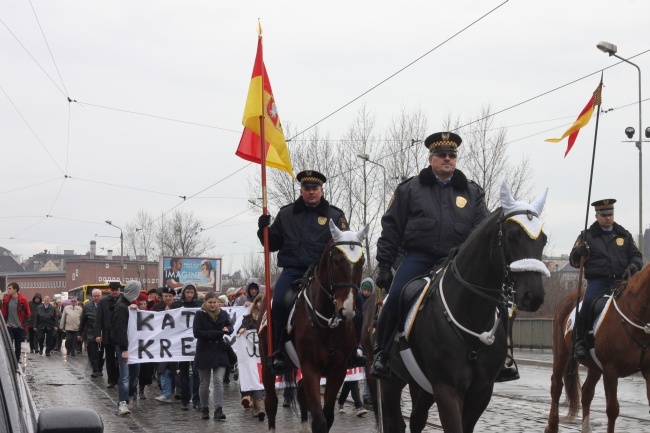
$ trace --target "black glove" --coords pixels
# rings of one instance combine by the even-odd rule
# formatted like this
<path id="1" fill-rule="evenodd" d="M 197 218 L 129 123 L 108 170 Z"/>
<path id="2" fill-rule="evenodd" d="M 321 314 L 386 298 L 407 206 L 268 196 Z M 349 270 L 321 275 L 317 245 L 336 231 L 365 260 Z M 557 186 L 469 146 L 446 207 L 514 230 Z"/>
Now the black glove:
<path id="1" fill-rule="evenodd" d="M 393 279 L 393 275 L 391 270 L 390 265 L 383 264 L 379 264 L 377 276 L 376 281 L 376 286 L 388 292 L 391 286 Z"/>
<path id="2" fill-rule="evenodd" d="M 577 248 L 575 253 L 579 256 L 589 257 L 589 247 L 587 243 L 586 242 L 582 242 L 578 248 Z"/>
<path id="3" fill-rule="evenodd" d="M 627 280 L 628 279 L 634 275 L 638 270 L 637 266 L 634 264 L 630 264 L 626 269 L 623 275 L 623 279 Z"/>
<path id="4" fill-rule="evenodd" d="M 259 229 L 263 229 L 264 227 L 268 227 L 270 224 L 271 216 L 268 214 L 263 214 L 259 217 L 258 222 L 258 227 Z"/>

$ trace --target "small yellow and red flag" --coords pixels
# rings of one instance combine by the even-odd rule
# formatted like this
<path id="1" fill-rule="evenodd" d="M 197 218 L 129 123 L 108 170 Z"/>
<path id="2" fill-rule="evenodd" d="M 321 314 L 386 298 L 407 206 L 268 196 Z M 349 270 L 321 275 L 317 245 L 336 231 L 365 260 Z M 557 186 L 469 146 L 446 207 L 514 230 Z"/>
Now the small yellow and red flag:
<path id="1" fill-rule="evenodd" d="M 266 165 L 275 168 L 285 171 L 294 177 L 291 161 L 270 82 L 262 57 L 262 37 L 260 32 L 258 39 L 258 46 L 242 122 L 244 129 L 237 151 L 236 155 L 246 160 L 261 164 L 261 131 L 260 118 L 264 117 L 264 134 L 266 157 Z"/>
<path id="2" fill-rule="evenodd" d="M 593 114 L 594 107 L 601 105 L 601 92 L 603 83 L 601 81 L 589 101 L 583 109 L 576 120 L 562 136 L 561 138 L 555 138 L 547 139 L 544 141 L 556 143 L 559 142 L 568 136 L 569 137 L 568 144 L 565 154 L 565 158 L 573 146 L 581 128 L 588 124 Z"/>

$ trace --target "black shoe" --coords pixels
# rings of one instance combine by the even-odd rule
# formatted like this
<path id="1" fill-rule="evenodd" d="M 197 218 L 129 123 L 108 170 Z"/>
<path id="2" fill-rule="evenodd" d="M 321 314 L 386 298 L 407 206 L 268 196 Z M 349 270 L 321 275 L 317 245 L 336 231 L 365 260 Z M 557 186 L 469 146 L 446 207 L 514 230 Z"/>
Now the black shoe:
<path id="1" fill-rule="evenodd" d="M 581 340 L 576 343 L 575 349 L 574 356 L 575 359 L 582 360 L 587 359 L 590 355 L 589 356 L 589 351 L 584 341 L 582 340 Z"/>
<path id="2" fill-rule="evenodd" d="M 193 409 L 195 409 L 197 411 L 202 411 L 202 410 L 200 402 L 193 402 Z M 209 411 L 208 412 L 209 414 Z"/>
<path id="3" fill-rule="evenodd" d="M 98 371 L 97 374 L 98 377 L 103 377 L 103 373 L 102 371 Z"/>
<path id="4" fill-rule="evenodd" d="M 45 356 L 50 357 L 51 356 L 51 352 L 46 352 Z"/>
<path id="5" fill-rule="evenodd" d="M 182 411 L 188 411 L 189 409 L 189 403 L 184 403 L 186 402 L 182 403 L 181 408 Z"/>
<path id="6" fill-rule="evenodd" d="M 516 380 L 520 378 L 517 367 L 514 364 L 510 366 L 504 364 L 501 369 L 496 379 L 496 382 L 504 382 Z"/>
<path id="7" fill-rule="evenodd" d="M 115 383 L 111 383 L 109 382 L 106 387 L 106 388 L 111 389 L 113 389 L 116 385 Z"/>
<path id="8" fill-rule="evenodd" d="M 390 379 L 391 375 L 390 360 L 390 356 L 382 350 L 377 353 L 374 358 L 370 373 L 374 377 L 378 379 Z"/>
<path id="9" fill-rule="evenodd" d="M 139 395 L 139 399 L 141 400 L 145 400 L 146 398 L 144 391 L 145 390 L 140 390 Z"/>
<path id="10" fill-rule="evenodd" d="M 291 406 L 291 402 L 290 404 L 289 400 L 285 399 L 283 401 L 282 407 L 283 407 L 287 408 Z"/>
<path id="11" fill-rule="evenodd" d="M 289 367 L 287 362 L 286 357 L 283 352 L 277 351 L 271 356 L 271 371 L 274 375 L 278 376 L 283 375 L 289 372 Z"/>
<path id="12" fill-rule="evenodd" d="M 223 413 L 222 408 L 220 405 L 219 407 L 217 407 L 214 413 L 214 419 L 219 421 L 223 421 L 226 419 L 226 415 Z"/>
<path id="13" fill-rule="evenodd" d="M 43 350 L 42 348 L 39 352 L 39 355 L 43 355 Z"/>
<path id="14" fill-rule="evenodd" d="M 209 408 L 206 407 L 201 409 L 202 415 L 202 419 L 210 419 Z"/>
<path id="15" fill-rule="evenodd" d="M 372 398 L 368 397 L 364 397 L 363 400 L 363 404 L 366 406 L 372 406 L 373 404 Z"/>
<path id="16" fill-rule="evenodd" d="M 356 348 L 353 353 L 349 361 L 348 366 L 352 368 L 359 367 L 365 367 L 367 363 L 367 359 L 363 354 L 363 352 L 361 348 Z"/>
<path id="17" fill-rule="evenodd" d="M 175 400 L 180 400 L 182 399 L 181 395 L 177 394 L 175 394 L 174 397 Z"/>
<path id="18" fill-rule="evenodd" d="M 91 374 L 91 377 L 96 378 L 97 376 L 97 374 L 94 370 Z"/>

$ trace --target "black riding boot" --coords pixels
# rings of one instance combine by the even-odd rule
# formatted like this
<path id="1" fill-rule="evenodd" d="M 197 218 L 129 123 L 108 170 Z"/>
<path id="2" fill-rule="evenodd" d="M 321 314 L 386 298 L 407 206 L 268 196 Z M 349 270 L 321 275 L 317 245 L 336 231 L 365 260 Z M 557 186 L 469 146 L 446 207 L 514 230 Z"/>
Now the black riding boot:
<path id="1" fill-rule="evenodd" d="M 576 334 L 576 341 L 574 355 L 574 359 L 585 359 L 589 357 L 589 350 L 584 339 L 586 331 L 587 324 L 587 320 L 580 314 L 578 314 L 574 331 Z"/>
<path id="2" fill-rule="evenodd" d="M 282 375 L 288 372 L 289 368 L 285 353 L 284 352 L 284 346 L 283 335 L 285 331 L 284 328 L 284 322 L 280 320 L 273 320 L 273 338 L 275 350 L 270 361 L 270 369 L 275 376 Z"/>
<path id="3" fill-rule="evenodd" d="M 385 308 L 381 310 L 377 323 L 377 332 L 374 350 L 374 358 L 370 374 L 379 379 L 389 379 L 391 375 L 390 364 L 390 349 L 392 345 L 392 339 L 398 323 L 398 317 L 390 314 Z"/>

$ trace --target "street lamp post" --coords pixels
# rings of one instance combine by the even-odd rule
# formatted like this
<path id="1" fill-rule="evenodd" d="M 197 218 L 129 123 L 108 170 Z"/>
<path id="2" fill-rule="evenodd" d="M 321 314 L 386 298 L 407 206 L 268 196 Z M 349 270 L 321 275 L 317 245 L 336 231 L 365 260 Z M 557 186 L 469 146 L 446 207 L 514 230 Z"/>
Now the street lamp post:
<path id="1" fill-rule="evenodd" d="M 639 135 L 639 139 L 636 145 L 639 152 L 639 208 L 638 237 L 638 248 L 643 249 L 642 215 L 643 204 L 642 193 L 642 115 L 641 83 L 641 72 L 639 66 L 616 54 L 617 52 L 617 46 L 613 44 L 603 41 L 602 41 L 597 44 L 597 48 L 610 56 L 613 56 L 635 67 L 638 72 L 638 117 L 639 127 L 638 131 Z"/>
<path id="2" fill-rule="evenodd" d="M 119 227 L 113 224 L 111 220 L 106 220 L 105 222 L 109 225 L 114 227 L 120 230 L 120 241 L 121 247 L 120 251 L 121 261 L 121 283 L 124 283 L 124 265 L 123 244 L 123 233 L 122 228 Z"/>
<path id="3" fill-rule="evenodd" d="M 356 156 L 365 162 L 368 162 L 375 165 L 379 166 L 383 171 L 383 182 L 382 201 L 384 212 L 386 209 L 386 204 L 385 200 L 386 194 L 385 195 L 386 189 L 386 169 L 383 165 L 371 160 L 369 155 L 365 153 L 358 153 Z"/>

